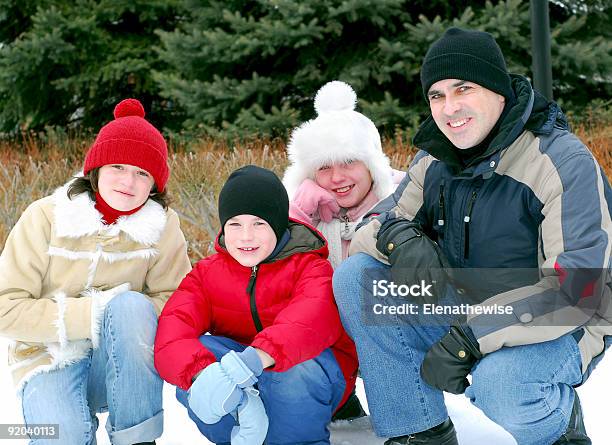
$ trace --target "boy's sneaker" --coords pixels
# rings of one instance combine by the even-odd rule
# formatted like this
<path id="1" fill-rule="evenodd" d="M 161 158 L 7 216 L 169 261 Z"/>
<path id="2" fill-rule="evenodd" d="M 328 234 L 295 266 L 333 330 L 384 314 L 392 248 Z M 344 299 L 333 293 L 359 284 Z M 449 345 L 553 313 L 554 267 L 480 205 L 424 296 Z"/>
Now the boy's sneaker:
<path id="1" fill-rule="evenodd" d="M 349 420 L 349 421 L 366 416 L 367 415 L 362 406 L 354 390 L 353 391 L 343 406 L 338 409 L 335 413 L 332 418 L 332 422 L 340 420 Z"/>

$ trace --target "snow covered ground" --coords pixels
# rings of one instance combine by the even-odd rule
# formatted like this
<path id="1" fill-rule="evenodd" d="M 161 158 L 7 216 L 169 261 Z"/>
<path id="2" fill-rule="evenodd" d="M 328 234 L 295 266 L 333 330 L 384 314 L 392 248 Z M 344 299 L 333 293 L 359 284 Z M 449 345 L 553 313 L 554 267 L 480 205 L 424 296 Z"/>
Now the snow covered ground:
<path id="1" fill-rule="evenodd" d="M 607 428 L 610 416 L 610 406 L 612 402 L 612 359 L 609 353 L 587 382 L 579 391 L 585 415 L 586 426 L 594 445 L 609 445 L 612 441 L 612 435 Z M 516 443 L 509 434 L 485 417 L 481 411 L 471 405 L 465 397 L 446 394 L 446 400 L 449 411 L 457 430 L 460 444 L 465 445 L 512 445 Z M 160 445 L 177 445 L 208 444 L 188 418 L 183 407 L 175 400 L 172 387 L 166 384 L 164 390 L 165 423 L 163 436 L 156 442 Z M 22 423 L 19 401 L 15 396 L 6 364 L 6 341 L 0 338 L 0 423 Z M 347 422 L 332 427 L 332 445 L 382 445 L 385 440 L 374 436 L 367 417 L 351 423 Z M 99 445 L 109 445 L 109 441 L 103 426 L 107 415 L 101 415 L 101 424 L 97 436 Z M 15 440 L 7 441 L 0 440 L 8 445 L 25 445 L 26 441 Z M 361 400 L 366 401 L 361 381 L 357 392 Z"/>

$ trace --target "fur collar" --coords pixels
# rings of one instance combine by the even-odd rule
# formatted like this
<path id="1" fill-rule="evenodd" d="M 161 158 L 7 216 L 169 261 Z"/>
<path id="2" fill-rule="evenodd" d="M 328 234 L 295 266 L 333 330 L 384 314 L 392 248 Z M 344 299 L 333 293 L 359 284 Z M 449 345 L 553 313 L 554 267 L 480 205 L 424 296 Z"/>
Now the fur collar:
<path id="1" fill-rule="evenodd" d="M 133 214 L 120 217 L 115 224 L 108 226 L 102 222 L 102 214 L 95 208 L 95 204 L 86 193 L 79 194 L 71 200 L 66 194 L 70 182 L 55 191 L 53 195 L 54 201 L 54 221 L 55 233 L 58 237 L 77 238 L 102 233 L 106 235 L 117 235 L 122 231 L 133 241 L 149 246 L 156 244 L 159 240 L 166 224 L 167 214 L 161 205 L 154 201 L 149 199 L 141 209 Z"/>

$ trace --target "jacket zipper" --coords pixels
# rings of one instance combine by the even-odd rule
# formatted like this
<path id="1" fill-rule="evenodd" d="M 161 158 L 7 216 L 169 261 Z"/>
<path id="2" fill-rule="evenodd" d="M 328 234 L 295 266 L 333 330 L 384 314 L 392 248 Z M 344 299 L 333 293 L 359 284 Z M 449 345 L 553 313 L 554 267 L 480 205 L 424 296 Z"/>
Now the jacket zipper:
<path id="1" fill-rule="evenodd" d="M 469 204 L 468 202 L 467 214 L 464 218 L 464 229 L 465 233 L 464 240 L 464 259 L 469 259 L 469 226 L 474 203 L 477 197 L 477 191 L 473 189 Z"/>
<path id="2" fill-rule="evenodd" d="M 444 189 L 445 185 L 443 180 L 440 185 L 439 192 L 439 206 L 438 225 L 440 226 L 444 226 L 445 222 L 445 208 Z"/>
<path id="3" fill-rule="evenodd" d="M 445 204 L 445 182 L 443 179 L 439 187 L 438 208 L 438 218 L 437 222 L 439 229 L 438 237 L 441 241 L 445 236 L 446 227 L 445 222 L 446 215 Z"/>
<path id="4" fill-rule="evenodd" d="M 342 209 L 339 215 L 339 220 L 344 223 L 344 227 L 343 229 L 341 228 L 342 235 L 344 235 L 348 234 L 350 230 L 349 225 L 349 218 L 346 213 L 347 213 L 347 209 Z"/>
<path id="5" fill-rule="evenodd" d="M 256 299 L 255 286 L 257 277 L 258 267 L 257 265 L 253 266 L 253 267 L 246 291 L 249 296 L 250 300 L 250 310 L 257 332 L 261 332 L 263 330 L 263 326 L 257 310 Z"/>

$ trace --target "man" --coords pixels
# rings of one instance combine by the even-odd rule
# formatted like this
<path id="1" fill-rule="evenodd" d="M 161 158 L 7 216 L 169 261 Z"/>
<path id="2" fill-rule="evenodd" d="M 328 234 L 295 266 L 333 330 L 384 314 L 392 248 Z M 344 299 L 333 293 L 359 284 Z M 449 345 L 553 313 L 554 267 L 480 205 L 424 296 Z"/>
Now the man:
<path id="1" fill-rule="evenodd" d="M 612 232 L 610 214 L 612 189 L 589 150 L 570 132 L 560 108 L 533 90 L 526 78 L 508 73 L 500 48 L 489 33 L 450 28 L 426 53 L 421 72 L 422 87 L 432 112 L 413 139 L 419 150 L 398 190 L 374 209 L 372 218 L 357 231 L 351 245 L 351 255 L 334 274 L 334 290 L 343 323 L 356 344 L 375 433 L 389 439 L 384 444 L 457 444 L 456 434 L 445 407 L 442 391 L 465 394 L 478 408 L 512 434 L 519 444 L 589 444 L 575 387 L 582 384 L 612 341 L 612 301 L 608 277 Z M 374 318 L 390 300 L 381 296 L 380 285 L 392 280 L 397 284 L 413 284 L 403 302 L 416 303 L 410 315 Z M 462 309 L 426 319 L 424 303 L 433 303 Z M 453 269 L 448 282 L 438 272 L 447 265 Z"/>

